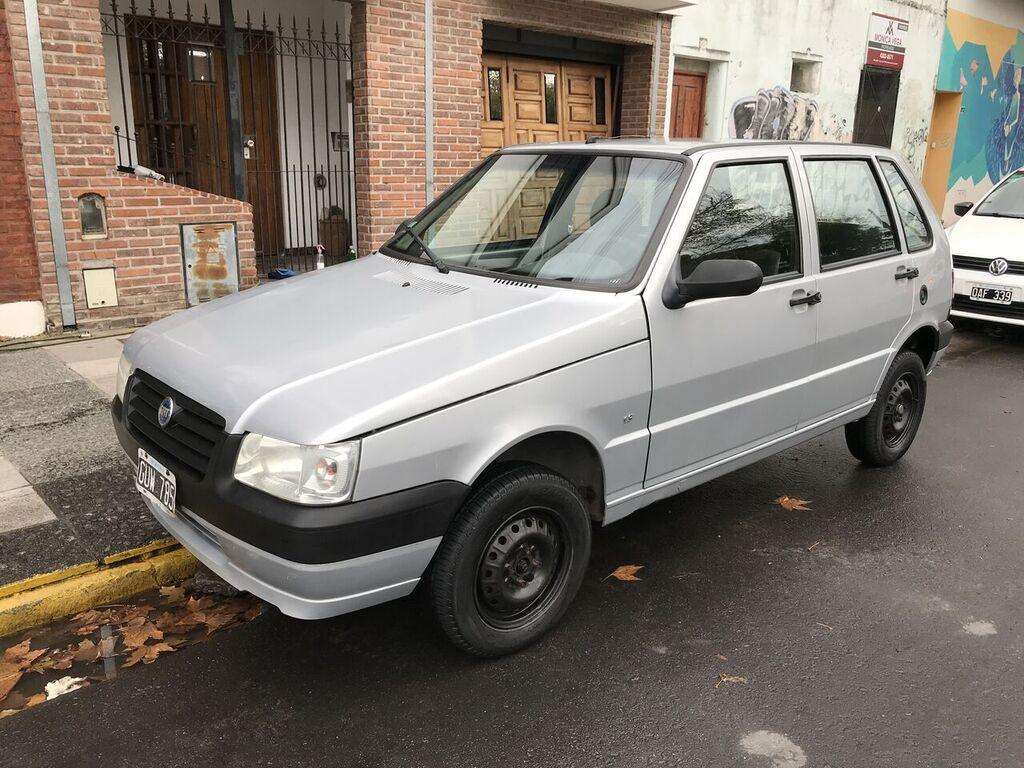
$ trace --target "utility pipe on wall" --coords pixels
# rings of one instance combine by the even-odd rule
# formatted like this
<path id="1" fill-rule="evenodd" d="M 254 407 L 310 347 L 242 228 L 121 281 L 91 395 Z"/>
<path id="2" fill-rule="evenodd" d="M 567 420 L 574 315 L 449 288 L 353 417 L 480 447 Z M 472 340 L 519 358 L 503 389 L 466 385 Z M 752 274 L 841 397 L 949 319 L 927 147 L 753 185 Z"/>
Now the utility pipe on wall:
<path id="1" fill-rule="evenodd" d="M 428 205 L 433 200 L 434 174 L 434 136 L 433 113 L 433 18 L 432 0 L 424 0 L 424 32 L 425 36 L 424 53 L 424 87 L 425 101 L 424 105 L 425 133 L 425 201 Z"/>
<path id="2" fill-rule="evenodd" d="M 43 59 L 37 0 L 25 0 L 24 4 L 31 74 L 37 117 L 44 185 L 62 321 L 63 327 L 74 327 L 76 323 L 68 262 L 66 237 L 63 222 L 53 138 L 52 126 Z"/>

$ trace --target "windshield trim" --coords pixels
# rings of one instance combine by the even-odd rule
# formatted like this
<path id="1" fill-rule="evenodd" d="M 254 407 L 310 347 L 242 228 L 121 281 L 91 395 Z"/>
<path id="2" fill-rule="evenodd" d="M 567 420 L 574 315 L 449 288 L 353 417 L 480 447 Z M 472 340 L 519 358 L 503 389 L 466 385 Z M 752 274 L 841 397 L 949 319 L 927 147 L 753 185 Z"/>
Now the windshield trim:
<path id="1" fill-rule="evenodd" d="M 482 173 L 502 155 L 551 155 L 560 154 L 662 159 L 676 162 L 684 167 L 667 200 L 659 220 L 647 242 L 633 274 L 627 282 L 616 286 L 577 283 L 530 276 L 517 275 L 448 263 L 450 271 L 481 276 L 518 283 L 615 294 L 630 292 L 637 288 L 646 276 L 656 255 L 660 250 L 693 171 L 693 159 L 681 154 L 661 152 L 626 151 L 601 146 L 545 148 L 522 145 L 496 151 L 461 177 L 447 190 L 413 217 L 418 220 L 455 195 L 461 194 L 464 185 L 478 173 Z M 393 235 L 377 250 L 381 253 L 405 261 L 432 266 L 428 259 L 409 255 L 390 246 L 398 235 Z"/>

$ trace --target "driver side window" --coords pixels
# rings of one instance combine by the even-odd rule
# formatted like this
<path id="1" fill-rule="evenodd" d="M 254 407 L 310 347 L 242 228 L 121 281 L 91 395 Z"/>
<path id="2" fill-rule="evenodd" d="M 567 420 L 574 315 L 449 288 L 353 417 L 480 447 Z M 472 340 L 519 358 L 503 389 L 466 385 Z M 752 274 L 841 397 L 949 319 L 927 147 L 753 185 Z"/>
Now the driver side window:
<path id="1" fill-rule="evenodd" d="M 798 276 L 801 272 L 799 237 L 792 186 L 785 161 L 753 163 L 717 166 L 713 171 L 700 200 L 679 253 L 682 278 L 688 277 L 700 262 L 710 259 L 745 259 L 759 265 L 766 279 L 783 275 Z"/>

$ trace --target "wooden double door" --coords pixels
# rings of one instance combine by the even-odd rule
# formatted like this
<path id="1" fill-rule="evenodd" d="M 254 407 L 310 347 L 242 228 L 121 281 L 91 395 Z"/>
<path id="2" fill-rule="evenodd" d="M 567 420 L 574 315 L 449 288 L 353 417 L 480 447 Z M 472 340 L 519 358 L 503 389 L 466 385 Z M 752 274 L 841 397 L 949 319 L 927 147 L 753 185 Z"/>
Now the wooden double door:
<path id="1" fill-rule="evenodd" d="M 611 137 L 614 116 L 612 66 L 606 65 L 510 56 L 499 54 L 484 54 L 482 70 L 483 95 L 482 102 L 481 147 L 482 157 L 510 144 L 561 141 L 582 141 L 592 137 Z"/>

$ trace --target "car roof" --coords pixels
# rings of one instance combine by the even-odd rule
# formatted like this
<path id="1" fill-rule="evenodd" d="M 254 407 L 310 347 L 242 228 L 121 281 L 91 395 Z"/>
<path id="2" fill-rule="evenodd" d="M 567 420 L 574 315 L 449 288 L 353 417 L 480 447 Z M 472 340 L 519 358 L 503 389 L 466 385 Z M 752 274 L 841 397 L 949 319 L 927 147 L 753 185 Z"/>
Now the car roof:
<path id="1" fill-rule="evenodd" d="M 529 152 L 562 151 L 572 150 L 591 151 L 598 149 L 612 149 L 623 153 L 661 155 L 669 154 L 690 155 L 712 150 L 731 149 L 753 146 L 789 146 L 827 148 L 830 153 L 845 154 L 862 154 L 866 153 L 892 155 L 892 150 L 880 146 L 834 142 L 822 142 L 740 139 L 720 141 L 692 140 L 671 140 L 637 137 L 621 137 L 607 138 L 597 137 L 585 142 L 560 142 L 511 145 L 500 151 Z"/>

